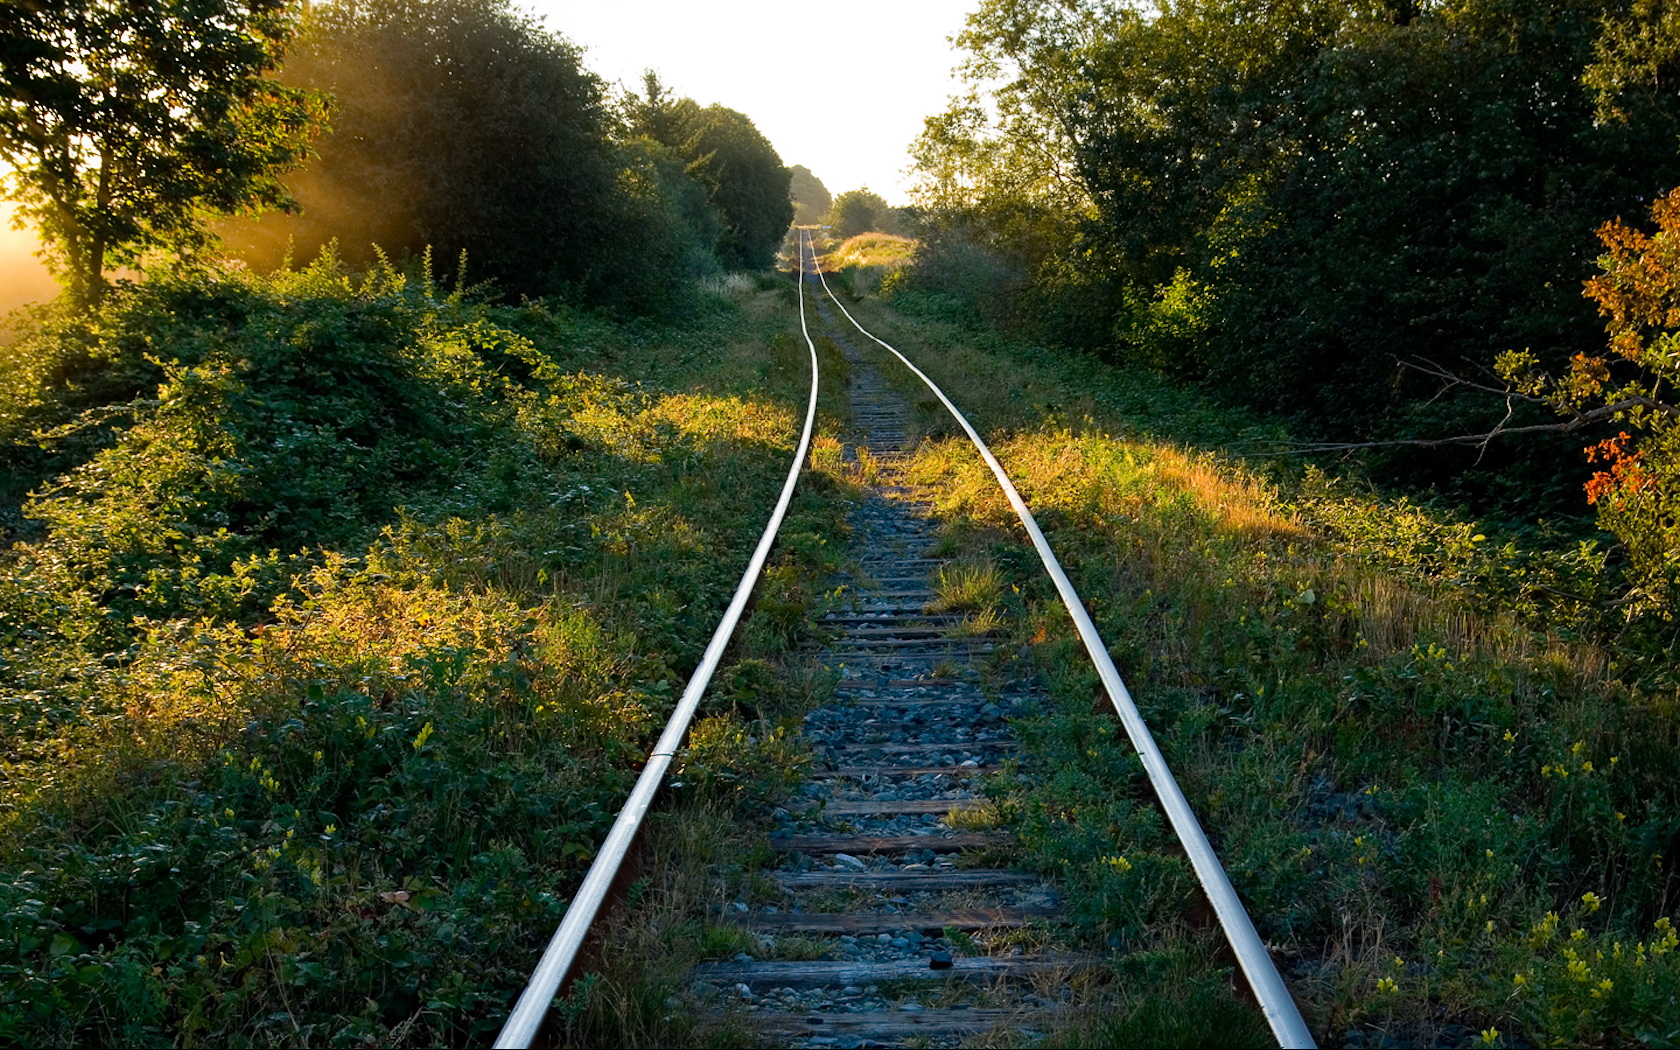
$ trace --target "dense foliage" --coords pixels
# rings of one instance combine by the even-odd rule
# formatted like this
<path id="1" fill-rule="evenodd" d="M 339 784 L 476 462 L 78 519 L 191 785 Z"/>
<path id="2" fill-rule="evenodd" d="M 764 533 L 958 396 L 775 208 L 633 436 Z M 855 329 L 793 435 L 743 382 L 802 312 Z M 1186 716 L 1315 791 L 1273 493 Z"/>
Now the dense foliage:
<path id="1" fill-rule="evenodd" d="M 79 302 L 99 299 L 111 265 L 137 266 L 160 252 L 174 260 L 206 247 L 205 217 L 290 203 L 279 174 L 303 159 L 324 114 L 317 94 L 280 84 L 270 77 L 294 27 L 284 0 L 174 0 L 150 5 L 90 0 L 49 0 L 0 6 L 0 160 L 13 169 L 0 180 L 0 192 L 23 203 L 22 214 L 40 230 L 51 266 Z"/>
<path id="2" fill-rule="evenodd" d="M 1533 354 L 1507 354 L 1500 366 L 1526 396 L 1534 397 L 1575 418 L 1606 417 L 1624 429 L 1584 450 L 1597 467 L 1586 487 L 1588 500 L 1598 506 L 1599 520 L 1624 543 L 1628 554 L 1632 607 L 1654 611 L 1671 621 L 1680 608 L 1680 406 L 1675 403 L 1675 387 L 1680 371 L 1680 189 L 1653 204 L 1656 232 L 1648 235 L 1617 220 L 1600 230 L 1607 252 L 1600 261 L 1604 271 L 1588 282 L 1587 291 L 1607 320 L 1609 355 L 1581 353 L 1572 359 L 1568 373 L 1556 379 L 1536 373 Z"/>
<path id="3" fill-rule="evenodd" d="M 432 250 L 440 274 L 448 278 L 464 253 L 470 280 L 493 279 L 504 292 L 538 295 L 571 289 L 590 299 L 646 308 L 659 298 L 666 284 L 702 273 L 711 261 L 683 209 L 681 177 L 641 153 L 616 146 L 602 83 L 580 65 L 578 50 L 507 5 L 450 0 L 384 0 L 313 5 L 304 32 L 281 72 L 287 81 L 325 90 L 335 98 L 334 132 L 319 144 L 319 159 L 292 181 L 303 213 L 228 227 L 229 240 L 250 260 L 267 270 L 290 254 L 307 260 L 333 240 L 351 262 L 368 263 L 380 249 L 397 256 Z"/>
<path id="4" fill-rule="evenodd" d="M 790 170 L 782 166 L 778 153 L 745 115 L 717 104 L 703 107 L 690 98 L 674 98 L 651 71 L 644 77 L 644 94 L 627 99 L 624 116 L 630 133 L 664 148 L 684 161 L 688 173 L 703 186 L 723 225 L 715 245 L 721 260 L 729 266 L 759 268 L 769 266 L 794 216 Z"/>
<path id="5" fill-rule="evenodd" d="M 1303 432 L 1335 438 L 1429 437 L 1491 427 L 1503 408 L 1465 387 L 1450 387 L 1415 365 L 1484 376 L 1502 351 L 1526 349 L 1552 371 L 1599 338 L 1579 283 L 1592 273 L 1595 228 L 1620 214 L 1637 214 L 1680 177 L 1673 19 L 1655 4 L 1473 0 L 1396 4 L 1317 0 L 1268 5 L 1202 0 L 1145 5 L 988 0 L 962 35 L 976 84 L 1001 84 L 931 120 L 917 147 L 929 217 L 927 283 L 986 302 L 993 315 L 1069 344 L 1103 348 L 1119 359 L 1203 381 L 1224 396 L 1292 414 Z M 1485 482 L 1484 491 L 1520 502 L 1580 503 L 1549 465 L 1572 450 L 1568 441 L 1518 448 L 1545 468 Z M 1438 469 L 1438 461 L 1412 457 L 1409 469 Z M 1496 446 L 1482 466 L 1506 464 Z"/>
<path id="6" fill-rule="evenodd" d="M 819 178 L 803 165 L 794 165 L 789 168 L 790 180 L 789 194 L 795 206 L 795 222 L 800 225 L 810 226 L 822 223 L 829 212 L 833 202 L 832 196 Z"/>
<path id="7" fill-rule="evenodd" d="M 897 232 L 887 230 L 890 219 L 890 208 L 882 197 L 865 188 L 843 192 L 834 199 L 828 218 L 828 223 L 832 228 L 834 236 L 844 240 L 869 232 Z"/>
<path id="8" fill-rule="evenodd" d="M 64 369 L 10 370 L 1 416 L 14 443 L 55 419 L 58 454 L 25 507 L 25 533 L 0 564 L 0 722 L 7 772 L 0 790 L 0 1039 L 31 1045 L 462 1045 L 495 1030 L 560 911 L 733 585 L 785 470 L 807 371 L 791 340 L 771 338 L 787 318 L 708 297 L 687 329 L 627 329 L 557 306 L 494 307 L 434 291 L 428 278 L 381 266 L 357 278 L 327 255 L 303 272 L 158 280 L 113 292 L 95 315 L 67 311 L 16 349 L 18 359 L 69 362 L 100 397 L 64 404 Z M 682 760 L 691 791 L 772 792 L 790 765 L 763 731 L 723 709 Z M 801 552 L 820 557 L 824 521 L 807 498 L 788 521 L 789 545 L 761 600 L 799 620 Z"/>

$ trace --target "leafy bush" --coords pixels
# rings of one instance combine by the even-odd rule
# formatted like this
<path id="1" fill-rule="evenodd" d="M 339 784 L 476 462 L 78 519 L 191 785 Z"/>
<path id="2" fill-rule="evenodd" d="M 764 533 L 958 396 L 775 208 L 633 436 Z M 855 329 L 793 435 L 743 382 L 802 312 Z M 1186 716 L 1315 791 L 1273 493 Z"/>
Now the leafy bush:
<path id="1" fill-rule="evenodd" d="M 8 759 L 0 797 L 0 1039 L 27 1044 L 461 1044 L 487 1041 L 554 925 L 732 587 L 787 467 L 806 378 L 792 351 L 763 353 L 772 321 L 710 296 L 689 330 L 619 325 L 554 304 L 502 308 L 435 292 L 424 272 L 348 275 L 328 256 L 299 273 L 208 275 L 119 290 L 96 314 L 31 336 L 90 376 L 82 392 L 58 403 L 42 380 L 18 379 L 12 419 L 66 421 L 54 439 L 64 472 L 28 503 L 37 530 L 0 563 L 0 735 Z M 730 698 L 685 760 L 707 793 L 748 793 L 800 766 L 798 742 Z M 830 520 L 807 496 L 788 521 L 814 559 Z M 790 603 L 807 568 L 795 551 L 778 568 Z M 117 402 L 86 407 L 92 391 L 119 392 Z"/>

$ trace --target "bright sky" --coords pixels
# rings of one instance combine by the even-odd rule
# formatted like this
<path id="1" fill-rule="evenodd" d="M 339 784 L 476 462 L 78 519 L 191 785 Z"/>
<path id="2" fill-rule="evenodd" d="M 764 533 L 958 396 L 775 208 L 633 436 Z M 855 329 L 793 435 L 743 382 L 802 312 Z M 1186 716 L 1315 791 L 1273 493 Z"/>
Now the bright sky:
<path id="1" fill-rule="evenodd" d="M 545 17 L 545 25 L 585 49 L 584 66 L 609 81 L 639 87 L 642 71 L 651 67 L 674 93 L 705 105 L 718 103 L 746 114 L 777 149 L 785 165 L 805 164 L 834 195 L 866 185 L 895 205 L 907 203 L 908 146 L 921 132 L 923 118 L 941 111 L 957 86 L 950 74 L 961 57 L 948 43 L 980 0 L 851 0 L 842 6 L 765 0 L 515 0 L 517 4 Z"/>
<path id="2" fill-rule="evenodd" d="M 652 67 L 673 92 L 707 105 L 718 103 L 745 113 L 776 148 L 786 165 L 806 165 L 833 194 L 867 186 L 894 204 L 908 203 L 908 146 L 921 132 L 923 118 L 942 110 L 957 85 L 950 74 L 961 57 L 949 44 L 980 0 L 855 0 L 835 8 L 783 0 L 516 0 L 584 50 L 585 66 L 608 81 L 639 87 L 642 71 Z M 52 294 L 56 288 L 32 254 L 33 235 L 8 229 L 12 206 L 0 201 L 0 311 Z"/>

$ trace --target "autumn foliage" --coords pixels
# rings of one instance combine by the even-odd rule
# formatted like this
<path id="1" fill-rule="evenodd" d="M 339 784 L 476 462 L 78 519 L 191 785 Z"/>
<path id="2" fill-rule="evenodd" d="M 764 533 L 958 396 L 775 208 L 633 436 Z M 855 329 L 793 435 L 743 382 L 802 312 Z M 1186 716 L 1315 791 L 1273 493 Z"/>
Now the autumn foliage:
<path id="1" fill-rule="evenodd" d="M 1588 460 L 1601 467 L 1586 484 L 1588 501 L 1597 507 L 1601 523 L 1626 544 L 1637 603 L 1672 618 L 1680 591 L 1680 433 L 1672 392 L 1680 375 L 1680 192 L 1680 188 L 1657 200 L 1651 210 L 1656 229 L 1648 234 L 1618 219 L 1604 225 L 1598 233 L 1607 250 L 1599 261 L 1602 272 L 1586 282 L 1585 290 L 1606 320 L 1609 357 L 1576 356 L 1568 379 L 1559 386 L 1573 409 L 1584 409 L 1590 399 L 1623 407 L 1616 415 L 1629 428 L 1586 449 Z"/>

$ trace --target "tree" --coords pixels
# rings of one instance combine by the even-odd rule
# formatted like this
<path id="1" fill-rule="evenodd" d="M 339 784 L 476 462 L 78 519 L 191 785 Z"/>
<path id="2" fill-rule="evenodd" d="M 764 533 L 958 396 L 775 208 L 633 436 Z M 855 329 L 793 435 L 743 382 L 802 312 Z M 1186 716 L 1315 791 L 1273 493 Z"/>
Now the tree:
<path id="1" fill-rule="evenodd" d="M 697 113 L 685 153 L 692 158 L 689 171 L 709 189 L 710 198 L 721 214 L 725 228 L 719 243 L 719 256 L 726 265 L 754 268 L 768 267 L 795 214 L 789 194 L 790 175 L 773 147 L 744 114 L 715 104 Z"/>
<path id="2" fill-rule="evenodd" d="M 845 239 L 865 232 L 884 231 L 891 217 L 891 210 L 882 197 L 865 188 L 843 192 L 835 199 L 829 215 L 829 222 L 836 236 Z"/>
<path id="3" fill-rule="evenodd" d="M 1592 268 L 1592 230 L 1680 181 L 1679 17 L 1657 0 L 1375 0 L 1161 0 L 1147 5 L 1090 0 L 984 0 L 961 36 L 975 93 L 929 124 L 917 148 L 929 229 L 920 258 L 934 263 L 954 230 L 1017 269 L 1008 313 L 1039 335 L 1198 380 L 1228 398 L 1292 417 L 1300 434 L 1356 442 L 1464 432 L 1463 417 L 1482 408 L 1463 386 L 1440 398 L 1435 379 L 1405 363 L 1425 356 L 1459 371 L 1489 371 L 1501 350 L 1528 346 L 1554 371 L 1597 336 L 1591 311 L 1573 291 Z M 1570 484 L 1552 469 L 1560 440 L 1534 430 L 1482 461 L 1483 470 L 1415 445 L 1379 466 L 1387 476 L 1450 485 L 1461 498 L 1574 504 Z M 1522 406 L 1521 426 L 1545 418 L 1536 406 Z"/>
<path id="4" fill-rule="evenodd" d="M 627 133 L 657 142 L 686 160 L 688 175 L 705 188 L 707 196 L 723 225 L 716 246 L 719 260 L 730 267 L 767 267 L 795 214 L 790 194 L 791 174 L 771 144 L 745 115 L 717 104 L 702 108 L 692 99 L 675 97 L 651 70 L 644 73 L 644 94 L 629 93 L 622 106 Z"/>
<path id="5" fill-rule="evenodd" d="M 329 91 L 338 99 L 334 132 L 319 144 L 319 159 L 291 180 L 303 214 L 271 217 L 228 233 L 255 264 L 277 265 L 289 250 L 307 259 L 335 238 L 345 259 L 365 264 L 378 246 L 391 254 L 418 254 L 430 246 L 440 270 L 448 272 L 465 252 L 471 278 L 492 278 L 509 293 L 545 294 L 569 287 L 607 295 L 596 263 L 625 231 L 615 223 L 621 161 L 611 141 L 603 84 L 581 66 L 578 50 L 500 0 L 339 0 L 315 4 L 281 76 L 289 82 Z"/>
<path id="6" fill-rule="evenodd" d="M 188 258 L 209 244 L 208 215 L 286 206 L 290 199 L 278 175 L 303 160 L 325 117 L 324 99 L 315 92 L 281 85 L 266 75 L 276 67 L 293 28 L 286 0 L 159 0 L 150 4 L 113 0 L 33 0 L 0 6 L 0 158 L 14 169 L 2 185 L 4 194 L 21 202 L 20 215 L 39 227 L 49 263 L 79 303 L 97 302 L 106 288 L 105 274 L 112 265 L 141 265 L 160 252 Z"/>
<path id="7" fill-rule="evenodd" d="M 1500 365 L 1526 395 L 1542 397 L 1561 413 L 1575 417 L 1608 415 L 1624 430 L 1583 450 L 1596 469 L 1586 485 L 1587 501 L 1596 505 L 1600 523 L 1626 545 L 1635 605 L 1672 620 L 1680 609 L 1680 408 L 1674 394 L 1680 387 L 1680 188 L 1655 201 L 1650 212 L 1657 228 L 1650 235 L 1614 219 L 1598 231 L 1607 252 L 1598 260 L 1602 271 L 1586 282 L 1585 295 L 1596 302 L 1609 336 L 1609 355 L 1578 353 L 1560 379 L 1538 375 L 1532 354 L 1507 354 Z"/>
<path id="8" fill-rule="evenodd" d="M 795 222 L 801 225 L 814 225 L 822 222 L 832 207 L 832 196 L 820 180 L 804 165 L 795 165 L 790 168 L 790 196 L 795 206 Z"/>

